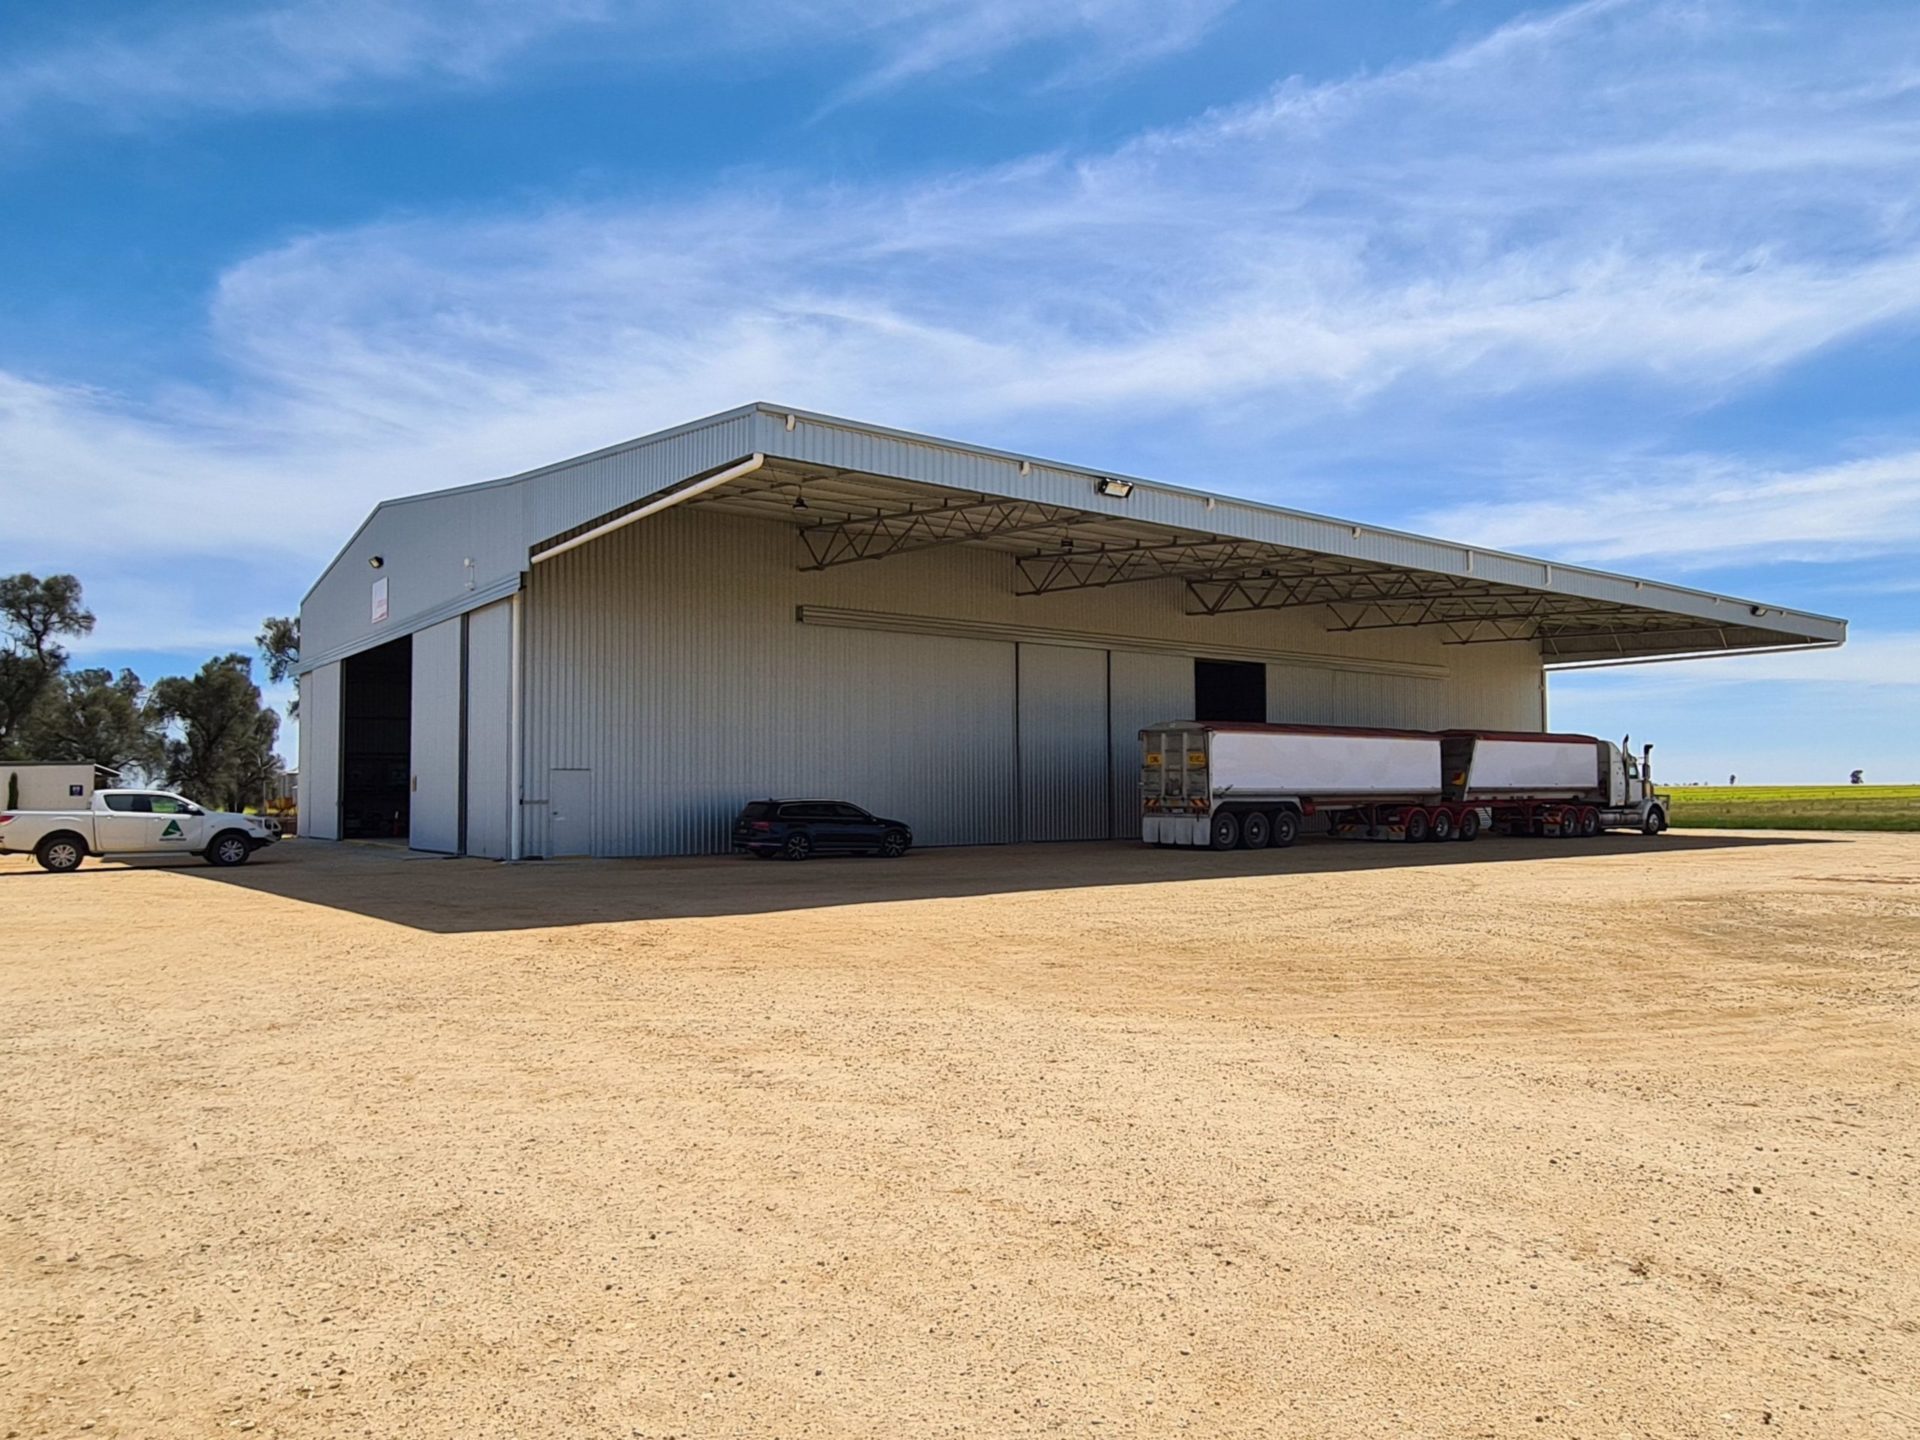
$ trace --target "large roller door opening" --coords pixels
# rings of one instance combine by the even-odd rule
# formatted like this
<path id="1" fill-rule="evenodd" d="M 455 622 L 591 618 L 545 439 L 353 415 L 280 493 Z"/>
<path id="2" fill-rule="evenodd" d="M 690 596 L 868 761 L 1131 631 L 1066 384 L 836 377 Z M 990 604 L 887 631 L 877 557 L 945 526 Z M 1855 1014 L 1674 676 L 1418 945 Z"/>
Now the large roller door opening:
<path id="1" fill-rule="evenodd" d="M 346 659 L 342 666 L 342 700 L 341 837 L 405 840 L 409 833 L 412 697 L 412 638 L 405 637 Z"/>
<path id="2" fill-rule="evenodd" d="M 1194 665 L 1195 720 L 1211 722 L 1265 723 L 1267 716 L 1267 686 L 1266 667 L 1263 663 L 1196 659 Z"/>

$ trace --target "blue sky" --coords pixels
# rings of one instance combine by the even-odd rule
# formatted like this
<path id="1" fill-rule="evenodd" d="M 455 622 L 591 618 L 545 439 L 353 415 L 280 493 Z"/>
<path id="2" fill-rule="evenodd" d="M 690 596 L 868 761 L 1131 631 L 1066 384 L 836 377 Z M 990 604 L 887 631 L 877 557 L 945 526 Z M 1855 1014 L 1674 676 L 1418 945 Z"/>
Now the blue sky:
<path id="1" fill-rule="evenodd" d="M 1904 1 L 1608 0 L 1565 6 L 1434 0 L 1362 5 L 1248 0 L 384 0 L 96 3 L 0 11 L 0 568 L 79 573 L 101 625 L 79 656 L 156 677 L 249 642 L 262 614 L 289 612 L 334 549 L 378 498 L 508 473 L 757 398 L 1846 615 L 1855 637 L 1845 650 L 1560 675 L 1551 684 L 1555 725 L 1653 739 L 1668 779 L 1920 781 L 1920 12 Z"/>

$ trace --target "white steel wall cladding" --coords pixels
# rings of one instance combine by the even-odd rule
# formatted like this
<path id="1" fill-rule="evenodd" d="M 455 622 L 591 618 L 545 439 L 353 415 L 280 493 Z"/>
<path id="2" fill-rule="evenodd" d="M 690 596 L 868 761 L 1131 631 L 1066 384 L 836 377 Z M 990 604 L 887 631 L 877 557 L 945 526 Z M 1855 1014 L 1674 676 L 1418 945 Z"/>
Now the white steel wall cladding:
<path id="1" fill-rule="evenodd" d="M 467 854 L 502 859 L 508 854 L 511 797 L 512 602 L 508 600 L 477 610 L 468 617 Z"/>
<path id="2" fill-rule="evenodd" d="M 799 604 L 959 618 L 1168 639 L 1204 657 L 1212 644 L 1447 666 L 1444 679 L 1271 666 L 1268 686 L 1273 719 L 1365 724 L 1536 729 L 1540 662 L 1532 645 L 1444 646 L 1432 631 L 1330 636 L 1310 615 L 1283 610 L 1214 617 L 1185 615 L 1182 586 L 1160 582 L 1038 597 L 1015 596 L 1008 556 L 963 546 L 809 573 L 796 570 L 802 551 L 790 527 L 685 508 L 641 521 L 533 568 L 526 603 L 526 852 L 545 853 L 545 776 L 558 767 L 594 772 L 594 854 L 694 853 L 726 849 L 730 817 L 744 799 L 775 794 L 833 793 L 909 821 L 928 844 L 1005 842 L 1016 837 L 1015 644 L 999 640 L 895 633 L 795 623 Z M 1112 711 L 1101 724 L 1092 695 L 1062 694 L 1079 745 L 1105 769 L 1110 751 L 1115 834 L 1134 834 L 1138 728 L 1192 710 L 1191 657 L 1115 649 Z M 1060 800 L 1073 817 L 1061 826 L 1085 833 L 1085 804 Z M 1080 796 L 1106 792 L 1106 775 L 1077 781 Z M 1086 689 L 1097 672 L 1084 661 Z"/>
<path id="3" fill-rule="evenodd" d="M 527 849 L 546 853 L 546 778 L 554 768 L 584 768 L 595 772 L 594 854 L 706 853 L 727 848 L 732 815 L 749 798 L 817 794 L 842 797 L 907 821 L 926 844 L 997 843 L 1015 838 L 1014 647 L 1000 643 L 802 626 L 794 622 L 791 534 L 776 526 L 671 515 L 632 526 L 534 569 L 527 604 Z"/>
<path id="4" fill-rule="evenodd" d="M 503 587 L 511 587 L 527 563 L 529 544 L 584 524 L 691 475 L 734 462 L 751 452 L 752 424 L 746 415 L 666 432 L 641 443 L 565 462 L 518 477 L 389 503 L 376 510 L 302 603 L 302 643 L 308 655 L 328 658 L 389 640 L 420 628 L 419 620 L 485 604 Z M 371 618 L 371 584 L 382 577 L 388 584 L 389 619 L 376 624 Z M 375 555 L 384 562 L 377 572 L 368 563 Z"/>
<path id="5" fill-rule="evenodd" d="M 1192 659 L 1178 655 L 1113 650 L 1110 654 L 1110 691 L 1109 742 L 1112 806 L 1111 833 L 1115 837 L 1137 838 L 1140 833 L 1140 730 L 1165 720 L 1189 718 L 1195 691 Z"/>
<path id="6" fill-rule="evenodd" d="M 462 619 L 454 618 L 415 633 L 411 644 L 412 672 L 410 753 L 412 774 L 409 804 L 409 845 L 414 849 L 454 854 L 459 848 L 462 645 Z"/>
<path id="7" fill-rule="evenodd" d="M 309 838 L 339 839 L 339 796 L 341 748 L 341 666 L 337 663 L 320 667 L 299 678 L 299 710 L 298 834 Z"/>
<path id="8" fill-rule="evenodd" d="M 1020 779 L 1020 827 L 1023 839 L 1039 841 L 1107 838 L 1110 829 L 1107 678 L 1108 651 L 1024 643 L 1017 646 Z"/>

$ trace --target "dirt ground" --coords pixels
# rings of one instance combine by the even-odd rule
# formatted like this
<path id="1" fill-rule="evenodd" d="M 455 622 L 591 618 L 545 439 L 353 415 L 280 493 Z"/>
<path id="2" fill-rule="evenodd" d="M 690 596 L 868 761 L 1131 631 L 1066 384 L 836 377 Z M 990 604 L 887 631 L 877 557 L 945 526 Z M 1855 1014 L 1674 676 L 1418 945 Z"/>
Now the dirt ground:
<path id="1" fill-rule="evenodd" d="M 1229 856 L 1088 845 L 915 853 L 904 861 L 543 863 L 512 867 L 293 841 L 236 873 L 164 862 L 54 876 L 0 862 L 0 1436 L 1285 1436 L 1920 1435 L 1920 836 L 1688 835 L 1421 847 L 1335 843 Z"/>

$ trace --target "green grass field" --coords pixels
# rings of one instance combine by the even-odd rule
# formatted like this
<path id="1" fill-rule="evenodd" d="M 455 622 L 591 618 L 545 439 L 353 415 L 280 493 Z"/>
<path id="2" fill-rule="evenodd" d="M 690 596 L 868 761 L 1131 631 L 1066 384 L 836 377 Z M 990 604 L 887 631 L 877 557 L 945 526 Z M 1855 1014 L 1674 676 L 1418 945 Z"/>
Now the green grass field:
<path id="1" fill-rule="evenodd" d="M 1656 783 L 1656 787 L 1672 796 L 1671 824 L 1677 828 L 1727 828 L 1781 830 L 1837 830 L 1920 831 L 1920 786 L 1675 787 L 1669 791 Z"/>

